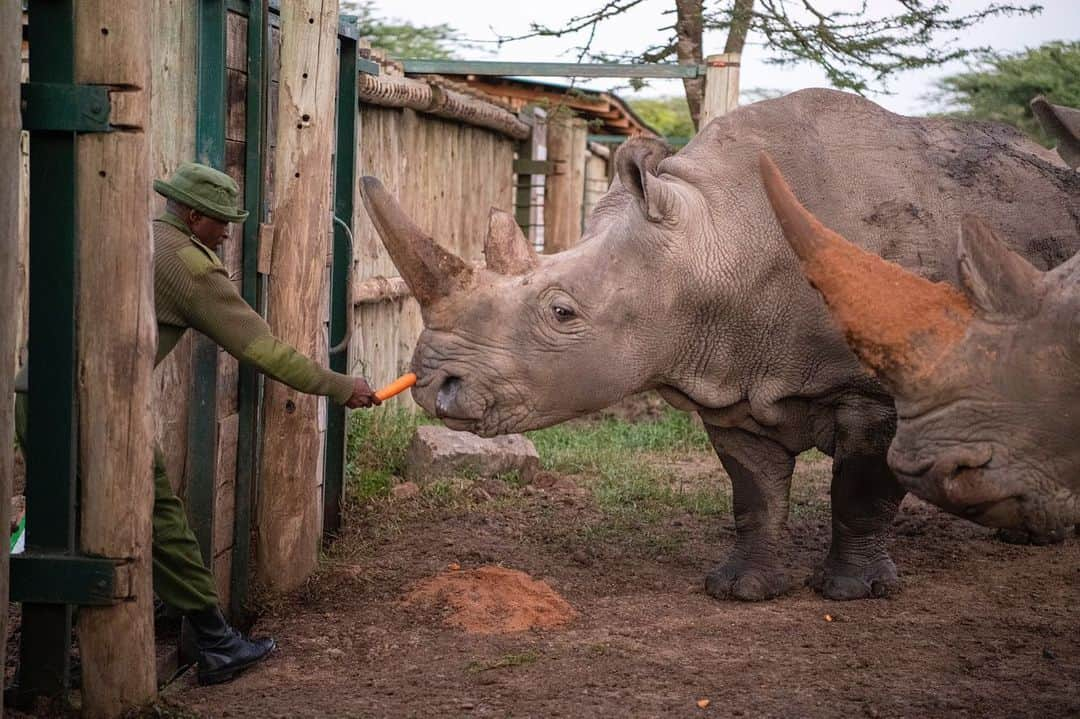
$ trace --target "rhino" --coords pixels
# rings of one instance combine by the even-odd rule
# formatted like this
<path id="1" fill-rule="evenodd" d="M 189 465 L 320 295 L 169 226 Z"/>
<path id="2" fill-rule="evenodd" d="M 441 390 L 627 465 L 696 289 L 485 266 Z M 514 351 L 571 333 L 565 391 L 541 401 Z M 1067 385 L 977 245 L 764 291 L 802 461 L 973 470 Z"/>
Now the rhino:
<path id="1" fill-rule="evenodd" d="M 898 425 L 886 459 L 904 489 L 944 509 L 984 525 L 1005 530 L 1007 539 L 1027 538 L 1037 544 L 1062 541 L 1065 528 L 1080 518 L 1080 253 L 1048 272 L 1040 271 L 1012 249 L 986 222 L 973 214 L 960 218 L 955 252 L 960 288 L 927 280 L 854 245 L 826 227 L 799 203 L 775 164 L 764 154 L 761 169 L 766 191 L 786 237 L 799 257 L 809 282 L 820 291 L 852 348 L 894 396 Z M 1058 151 L 1070 160 L 1071 145 L 1061 142 Z"/>
<path id="2" fill-rule="evenodd" d="M 713 120 L 677 154 L 655 138 L 632 138 L 615 153 L 616 178 L 587 219 L 581 244 L 558 254 L 538 256 L 507 213 L 492 211 L 484 250 L 486 267 L 470 266 L 414 224 L 376 178 L 364 177 L 360 186 L 366 210 L 397 268 L 420 304 L 424 326 L 413 355 L 414 399 L 451 428 L 489 436 L 545 427 L 604 408 L 635 393 L 653 389 L 675 408 L 698 413 L 732 485 L 736 538 L 729 556 L 706 574 L 705 590 L 718 599 L 763 600 L 785 593 L 793 583 L 787 568 L 789 489 L 797 455 L 814 447 L 833 457 L 831 546 L 808 580 L 824 597 L 841 600 L 887 595 L 898 587 L 897 570 L 887 551 L 888 527 L 906 493 L 885 460 L 897 423 L 893 400 L 884 385 L 865 371 L 802 271 L 771 209 L 758 170 L 758 155 L 767 150 L 811 211 L 864 247 L 933 281 L 956 281 L 955 262 L 940 245 L 960 209 L 976 211 L 1007 232 L 1016 251 L 1044 270 L 1076 252 L 1079 180 L 1046 151 L 1007 126 L 898 116 L 857 95 L 813 88 L 743 107 Z"/>

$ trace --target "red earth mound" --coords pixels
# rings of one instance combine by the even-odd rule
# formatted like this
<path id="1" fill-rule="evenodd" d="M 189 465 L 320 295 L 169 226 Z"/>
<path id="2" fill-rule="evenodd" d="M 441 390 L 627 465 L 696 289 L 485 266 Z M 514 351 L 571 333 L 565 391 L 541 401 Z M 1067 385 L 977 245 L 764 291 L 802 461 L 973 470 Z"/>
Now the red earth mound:
<path id="1" fill-rule="evenodd" d="M 564 599 L 547 584 L 520 571 L 490 565 L 463 571 L 451 570 L 416 584 L 405 597 L 405 603 L 433 606 L 445 606 L 451 610 L 445 621 L 470 633 L 483 634 L 500 634 L 528 630 L 560 627 L 572 620 L 578 614 Z"/>

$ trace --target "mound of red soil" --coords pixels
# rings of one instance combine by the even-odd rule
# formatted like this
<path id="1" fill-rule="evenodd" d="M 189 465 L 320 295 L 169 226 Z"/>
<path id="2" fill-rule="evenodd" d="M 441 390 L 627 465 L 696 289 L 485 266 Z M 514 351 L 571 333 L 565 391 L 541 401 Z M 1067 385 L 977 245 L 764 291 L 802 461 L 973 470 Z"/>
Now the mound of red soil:
<path id="1" fill-rule="evenodd" d="M 522 572 L 497 566 L 484 566 L 476 569 L 460 571 L 448 571 L 418 583 L 405 597 L 405 602 L 433 606 L 444 606 L 452 610 L 445 622 L 469 633 L 484 634 L 497 634 L 564 626 L 578 614 L 564 599 L 547 584 Z"/>

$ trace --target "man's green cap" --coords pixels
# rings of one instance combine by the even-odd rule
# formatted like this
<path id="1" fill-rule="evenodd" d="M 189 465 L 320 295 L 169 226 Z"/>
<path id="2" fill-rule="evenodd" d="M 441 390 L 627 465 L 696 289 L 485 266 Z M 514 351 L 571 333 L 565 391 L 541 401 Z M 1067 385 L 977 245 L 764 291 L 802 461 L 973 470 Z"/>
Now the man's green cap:
<path id="1" fill-rule="evenodd" d="M 170 180 L 154 180 L 153 187 L 157 193 L 188 206 L 210 217 L 221 221 L 234 222 L 244 221 L 248 215 L 247 210 L 238 209 L 239 188 L 234 180 L 226 174 L 208 166 L 196 163 L 183 163 L 177 169 Z"/>

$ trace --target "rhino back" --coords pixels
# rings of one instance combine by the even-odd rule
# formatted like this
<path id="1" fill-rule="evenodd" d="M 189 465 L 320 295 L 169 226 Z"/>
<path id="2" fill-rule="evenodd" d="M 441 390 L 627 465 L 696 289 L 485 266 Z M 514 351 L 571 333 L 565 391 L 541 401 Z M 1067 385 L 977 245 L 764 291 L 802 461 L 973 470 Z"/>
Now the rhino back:
<path id="1" fill-rule="evenodd" d="M 962 214 L 977 213 L 1011 241 L 1012 248 L 1043 270 L 1056 266 L 1080 250 L 1080 174 L 1063 166 L 1052 154 L 1012 128 L 1001 124 L 899 116 L 857 95 L 814 88 L 746 106 L 713 121 L 677 155 L 664 162 L 662 169 L 692 182 L 716 199 L 714 220 L 724 241 L 734 241 L 746 224 L 746 213 L 775 227 L 764 201 L 757 165 L 758 152 L 766 149 L 776 160 L 804 204 L 826 224 L 854 242 L 929 279 L 957 283 L 955 243 Z M 733 212 L 732 193 L 741 194 L 737 212 Z"/>

